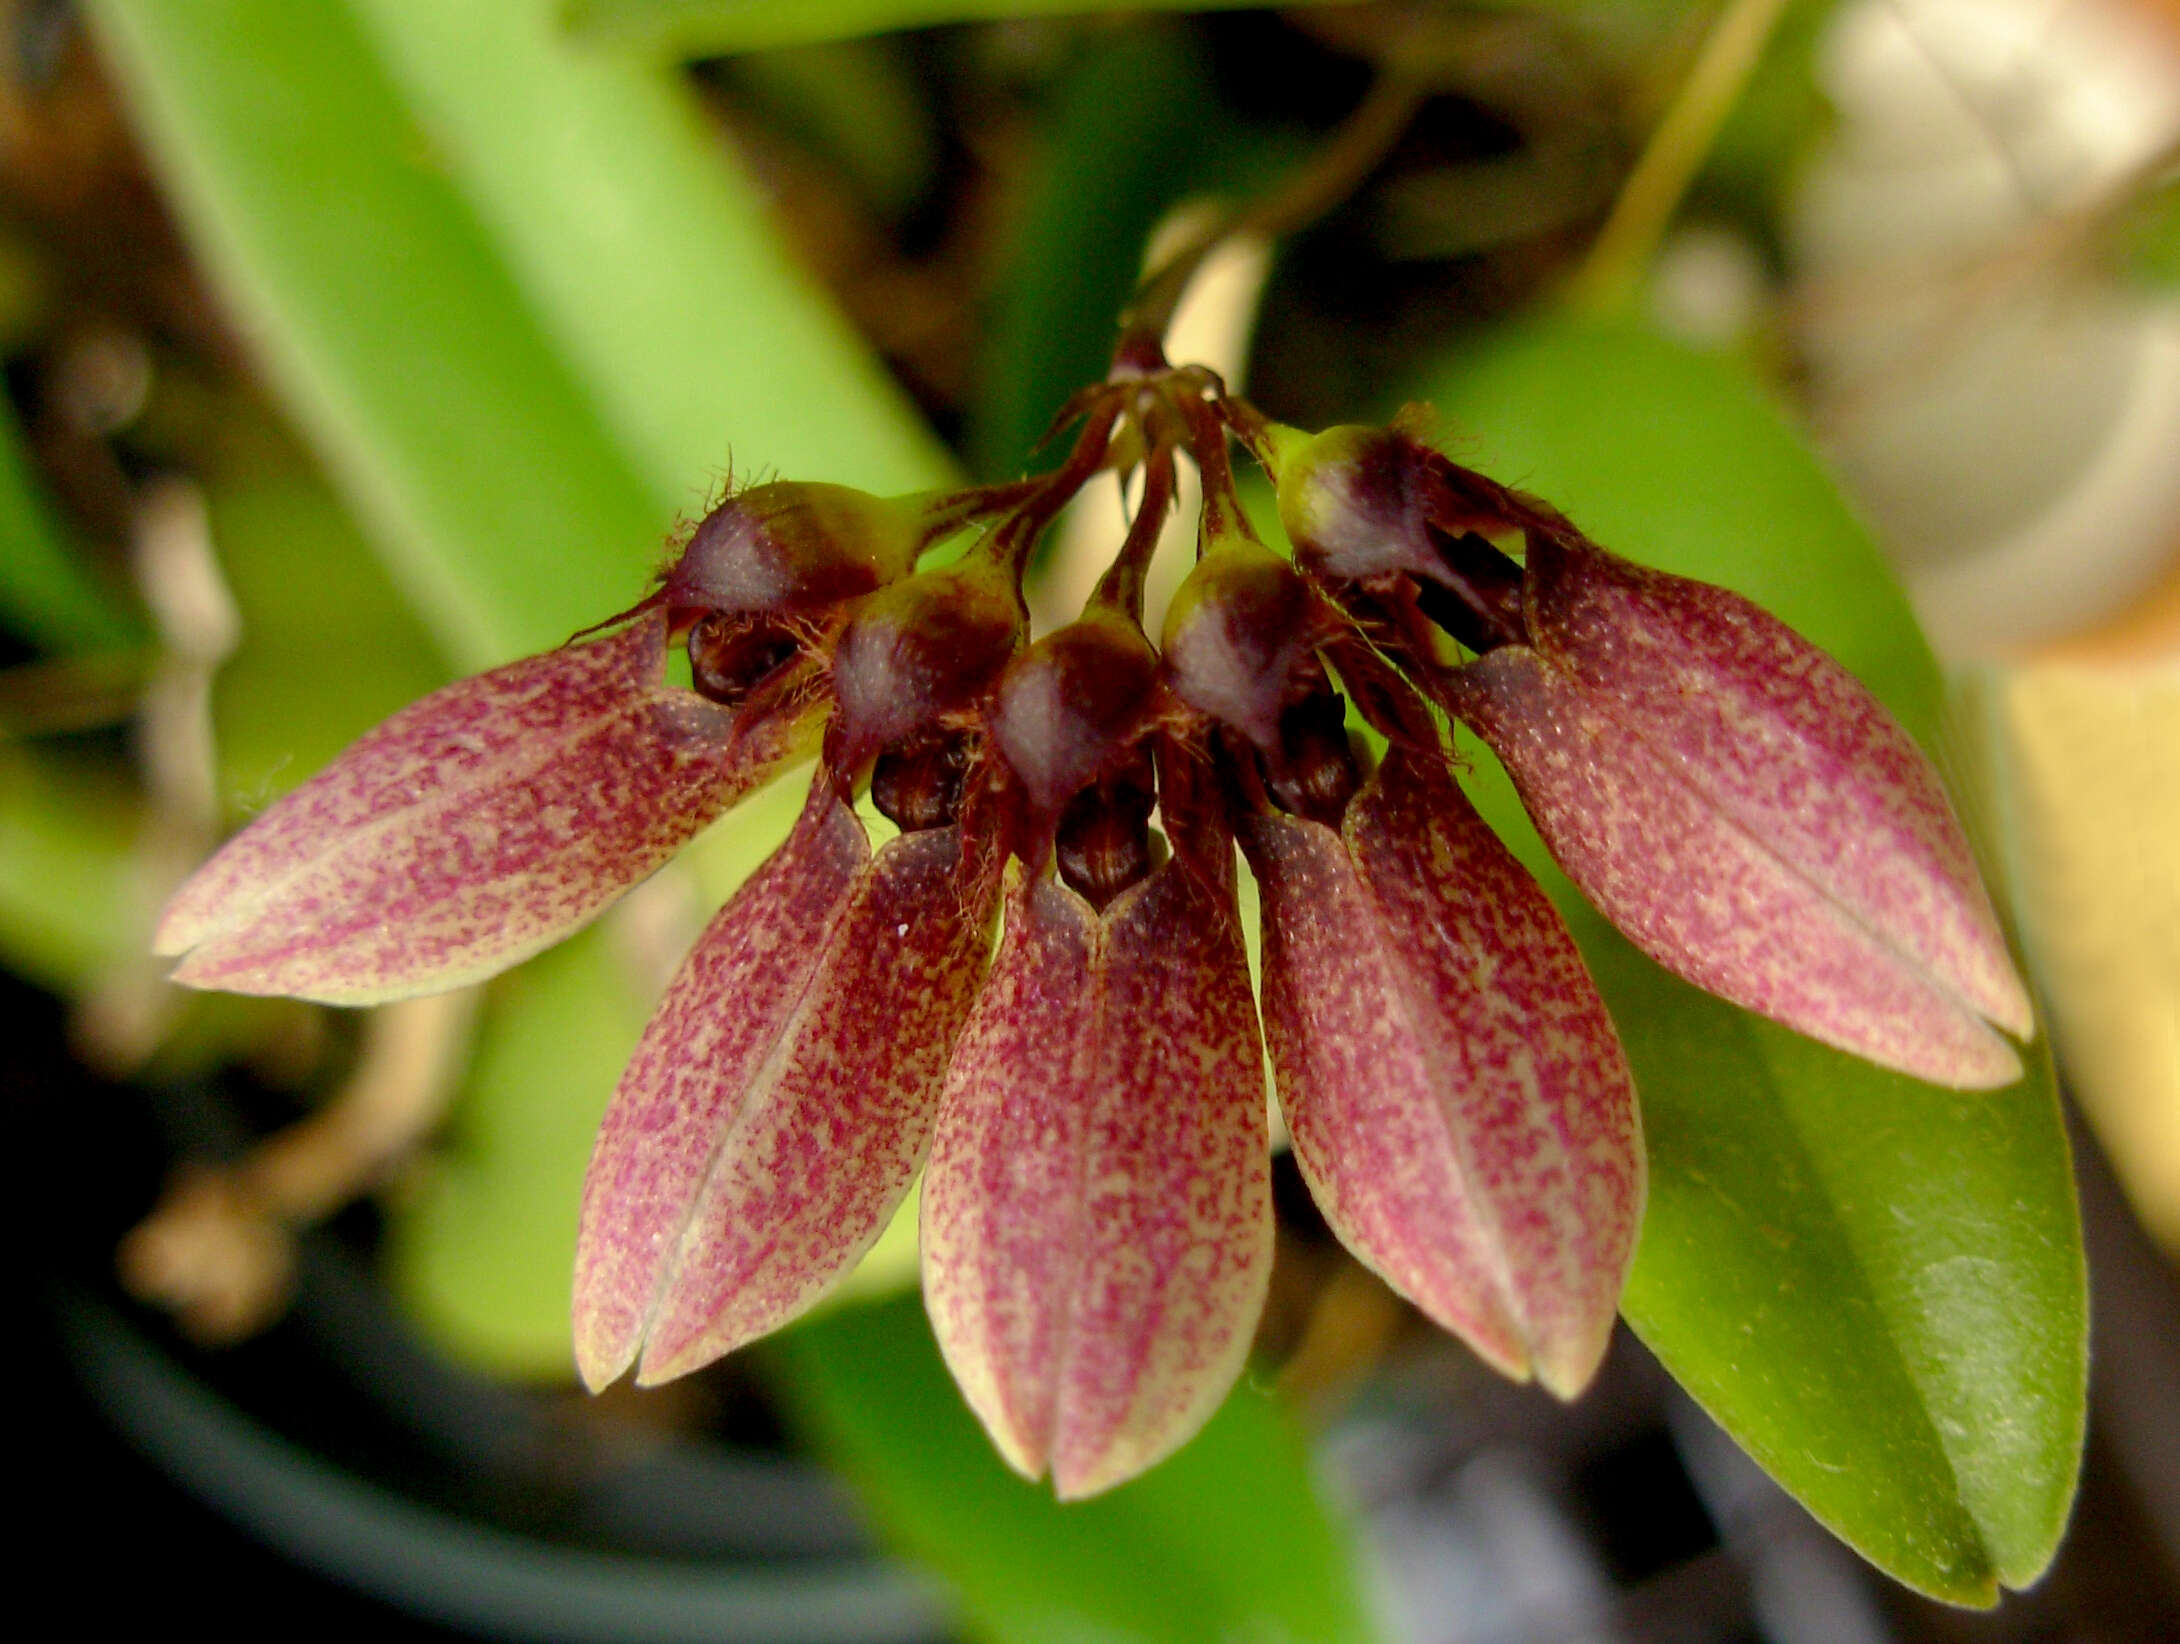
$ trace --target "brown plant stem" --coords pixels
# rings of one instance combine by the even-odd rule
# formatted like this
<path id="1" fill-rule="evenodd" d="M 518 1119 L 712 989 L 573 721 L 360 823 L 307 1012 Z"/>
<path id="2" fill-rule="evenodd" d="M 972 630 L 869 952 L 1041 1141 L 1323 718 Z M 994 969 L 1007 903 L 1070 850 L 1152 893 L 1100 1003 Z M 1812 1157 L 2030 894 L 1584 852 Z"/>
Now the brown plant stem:
<path id="1" fill-rule="evenodd" d="M 294 1233 L 329 1216 L 371 1188 L 437 1124 L 453 1091 L 466 1046 L 476 993 L 467 989 L 384 1005 L 368 1017 L 361 1056 L 348 1082 L 317 1112 L 263 1140 L 230 1166 L 187 1166 L 175 1173 L 155 1210 L 124 1239 L 116 1255 L 121 1278 L 131 1293 L 170 1308 L 194 1337 L 220 1342 L 247 1336 L 270 1321 L 284 1303 L 292 1277 Z"/>

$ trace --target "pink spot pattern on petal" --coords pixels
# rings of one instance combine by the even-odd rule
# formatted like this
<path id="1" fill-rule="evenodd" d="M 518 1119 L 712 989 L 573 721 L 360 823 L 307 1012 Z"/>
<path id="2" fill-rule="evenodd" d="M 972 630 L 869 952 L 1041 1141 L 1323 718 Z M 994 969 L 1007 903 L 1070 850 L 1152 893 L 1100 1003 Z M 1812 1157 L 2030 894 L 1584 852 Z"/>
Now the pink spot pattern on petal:
<path id="1" fill-rule="evenodd" d="M 925 1181 L 922 1222 L 926 1301 L 943 1351 L 968 1400 L 1010 1463 L 1030 1478 L 1049 1470 L 1063 1499 L 1093 1495 L 1140 1473 L 1194 1435 L 1240 1372 L 1268 1281 L 1272 1237 L 1261 1053 L 1229 887 L 1217 892 L 1171 861 L 1099 913 L 1068 889 L 1039 879 L 1016 885 L 994 970 L 956 1050 Z"/>
<path id="2" fill-rule="evenodd" d="M 1794 849 L 1795 828 L 1762 809 L 1746 824 L 1723 809 L 1703 771 L 1624 724 L 1618 699 L 1530 649 L 1508 646 L 1460 670 L 1447 682 L 1449 704 L 1498 752 L 1555 859 L 1595 905 L 1643 951 L 1695 985 L 1835 1046 L 1936 1083 L 1966 1088 L 2003 1086 L 2021 1073 L 2017 1053 L 1897 939 L 1899 920 L 1858 896 L 1868 915 L 1831 894 L 1780 851 Z"/>
<path id="3" fill-rule="evenodd" d="M 159 952 L 184 955 L 173 977 L 192 986 L 362 1004 L 465 984 L 493 974 L 566 936 L 651 872 L 726 808 L 811 744 L 815 714 L 798 700 L 738 716 L 663 682 L 666 615 L 653 610 L 614 635 L 544 654 L 447 687 L 392 717 L 235 837 L 186 884 L 167 909 L 156 938 Z"/>
<path id="4" fill-rule="evenodd" d="M 1531 550 L 1524 601 L 1535 647 L 1586 685 L 1617 722 L 1744 830 L 1981 1015 L 2020 1038 L 2031 1034 L 2034 1019 L 1966 840 L 1930 762 L 1855 676 L 1768 613 L 1728 590 L 1640 567 L 1590 546 L 1539 541 Z"/>
<path id="5" fill-rule="evenodd" d="M 596 1139 L 584 1186 L 574 1287 L 574 1327 L 578 1369 L 594 1390 L 615 1381 L 635 1360 L 695 1207 L 748 1086 L 809 994 L 870 852 L 862 824 L 821 783 L 790 837 L 714 918 L 666 992 L 615 1090 Z"/>
<path id="6" fill-rule="evenodd" d="M 1436 763 L 1396 749 L 1351 805 L 1341 833 L 1297 817 L 1260 816 L 1243 836 L 1264 899 L 1264 1029 L 1297 1159 L 1329 1224 L 1362 1260 L 1495 1367 L 1570 1398 L 1589 1381 L 1606 1348 L 1641 1217 L 1646 1169 L 1632 1079 L 1611 1020 L 1555 910 Z"/>
<path id="7" fill-rule="evenodd" d="M 978 988 L 988 958 L 992 896 L 963 881 L 958 831 L 944 827 L 904 835 L 885 844 L 852 885 L 812 982 L 724 1116 L 720 1142 L 660 1292 L 639 1368 L 639 1380 L 650 1384 L 685 1373 L 790 1321 L 847 1273 L 884 1230 L 924 1162 L 950 1052 Z M 731 974 L 692 984 L 658 1037 L 678 1052 L 664 1076 L 686 1091 L 717 1072 L 688 1053 L 705 1022 L 739 1009 L 740 992 Z"/>

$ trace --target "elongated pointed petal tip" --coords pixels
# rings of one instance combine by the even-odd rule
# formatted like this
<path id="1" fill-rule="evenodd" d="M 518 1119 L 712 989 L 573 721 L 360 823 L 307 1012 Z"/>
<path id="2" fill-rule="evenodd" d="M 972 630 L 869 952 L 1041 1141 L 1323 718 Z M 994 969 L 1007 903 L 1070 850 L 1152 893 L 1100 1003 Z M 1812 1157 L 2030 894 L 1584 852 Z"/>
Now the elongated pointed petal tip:
<path id="1" fill-rule="evenodd" d="M 162 914 L 153 934 L 151 950 L 156 957 L 171 958 L 185 954 L 202 940 L 208 929 L 203 909 L 176 902 L 169 904 Z"/>
<path id="2" fill-rule="evenodd" d="M 2018 1082 L 2024 1074 L 2024 1063 L 2015 1048 L 1997 1033 L 1986 1030 L 1981 1035 L 1975 1035 L 1947 1061 L 1930 1063 L 1917 1075 L 1929 1082 L 1964 1090 L 2004 1089 Z M 1918 1072 L 1912 1067 L 1902 1071 Z"/>
<path id="3" fill-rule="evenodd" d="M 1823 735 L 1852 745 L 1834 749 L 1806 725 L 1797 698 L 1790 723 L 1767 717 L 1776 682 L 1760 677 L 1751 701 L 1723 714 L 1699 685 L 1662 697 L 1645 672 L 1608 651 L 1586 671 L 1526 647 L 1508 646 L 1456 671 L 1443 682 L 1442 699 L 1494 749 L 1554 857 L 1594 905 L 1650 957 L 1697 986 L 1851 1053 L 1950 1088 L 1996 1088 L 2019 1076 L 2020 1059 L 1984 1018 L 2026 1023 L 2027 1002 L 1960 832 L 1923 757 L 1845 672 L 1765 617 L 1762 637 L 1825 679 L 1848 729 L 1826 722 Z M 1621 670 L 1642 682 L 1622 688 Z"/>
<path id="4" fill-rule="evenodd" d="M 1531 1340 L 1531 1377 L 1537 1384 L 1562 1402 L 1571 1402 L 1584 1394 L 1595 1379 L 1609 1350 L 1617 1308 L 1600 1320 L 1588 1321 L 1586 1328 Z"/>
<path id="5" fill-rule="evenodd" d="M 586 1389 L 593 1394 L 602 1393 L 626 1374 L 636 1359 L 636 1338 L 632 1332 L 603 1329 L 579 1317 L 574 1332 L 575 1362 L 579 1378 Z"/>
<path id="6" fill-rule="evenodd" d="M 1614 1028 L 1556 912 L 1437 765 L 1397 749 L 1351 804 L 1341 832 L 1291 816 L 1258 817 L 1244 839 L 1264 897 L 1264 1022 L 1297 1160 L 1329 1225 L 1359 1258 L 1499 1372 L 1570 1398 L 1590 1381 L 1608 1343 L 1642 1212 L 1647 1177 L 1633 1083 Z"/>
<path id="7" fill-rule="evenodd" d="M 578 1242 L 575 1321 L 584 1359 L 610 1381 L 634 1361 L 638 1386 L 658 1385 L 702 1367 L 787 1323 L 832 1287 L 877 1240 L 912 1184 L 926 1146 L 948 1055 L 982 974 L 991 899 L 965 880 L 958 832 L 948 825 L 904 834 L 870 854 L 862 826 L 821 778 L 793 835 L 715 920 L 669 988 L 610 1105 L 593 1155 Z"/>
<path id="8" fill-rule="evenodd" d="M 1243 954 L 1229 910 L 1172 861 L 1100 912 L 1052 882 L 1018 885 L 990 981 L 964 1032 L 948 1082 L 923 1193 L 925 1300 L 942 1351 L 966 1398 L 1011 1466 L 1031 1479 L 1049 1472 L 1063 1499 L 1100 1494 L 1154 1464 L 1197 1432 L 1238 1375 L 1264 1298 L 1272 1247 L 1262 1070 Z"/>
<path id="9" fill-rule="evenodd" d="M 1254 1329 L 1234 1330 L 1222 1352 L 1197 1368 L 1184 1393 L 1156 1422 L 1115 1436 L 1077 1445 L 1063 1440 L 1049 1459 L 1054 1495 L 1062 1502 L 1084 1501 L 1125 1485 L 1172 1456 L 1201 1432 L 1240 1378 L 1253 1345 Z M 1271 1240 L 1266 1238 L 1261 1267 L 1268 1280 L 1271 1258 Z M 1264 1299 L 1261 1285 L 1250 1310 L 1252 1325 Z"/>
<path id="10" fill-rule="evenodd" d="M 618 633 L 537 656 L 447 687 L 395 715 L 237 834 L 181 888 L 161 917 L 156 939 L 160 952 L 183 956 L 173 978 L 185 985 L 349 1003 L 376 1002 L 480 981 L 563 938 L 668 859 L 702 827 L 807 745 L 815 725 L 807 706 L 793 700 L 741 718 L 663 681 L 666 614 L 654 610 Z"/>

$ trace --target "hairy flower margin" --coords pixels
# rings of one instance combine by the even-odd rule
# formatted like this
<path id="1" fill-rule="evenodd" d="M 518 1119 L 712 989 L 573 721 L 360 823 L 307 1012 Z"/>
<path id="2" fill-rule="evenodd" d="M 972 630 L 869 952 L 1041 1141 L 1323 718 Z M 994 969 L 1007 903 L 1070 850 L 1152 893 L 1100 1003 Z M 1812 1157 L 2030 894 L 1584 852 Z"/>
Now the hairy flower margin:
<path id="1" fill-rule="evenodd" d="M 1127 367 L 1069 408 L 1084 428 L 1064 466 L 1044 480 L 888 500 L 830 485 L 773 483 L 732 495 L 702 521 L 650 597 L 590 638 L 446 688 L 394 717 L 230 841 L 174 898 L 157 936 L 185 984 L 362 1004 L 480 980 L 574 931 L 763 781 L 815 754 L 810 798 L 785 843 L 719 912 L 667 990 L 605 1113 L 584 1192 L 575 1284 L 575 1356 L 588 1385 L 678 1377 L 790 1321 L 854 1266 L 921 1175 L 924 1294 L 946 1362 L 1008 1462 L 1073 1498 L 1124 1482 L 1189 1438 L 1239 1374 L 1272 1258 L 1265 1055 L 1303 1174 L 1332 1228 L 1359 1258 L 1497 1369 L 1572 1398 L 1601 1361 L 1641 1220 L 1646 1175 L 1635 1090 L 1615 1029 L 1557 912 L 1460 792 L 1440 714 L 1466 722 L 1503 760 L 1553 856 L 1599 909 L 1660 964 L 1731 1001 L 1882 1064 L 1963 1089 L 2011 1083 L 2032 1015 L 1958 825 L 1924 756 L 1851 675 L 1742 598 L 1612 557 L 1546 505 L 1453 464 L 1401 427 L 1307 433 L 1270 423 L 1203 370 Z M 1032 548 L 1067 499 L 1099 473 L 1141 468 L 1136 521 L 1079 619 L 1031 642 L 1020 586 Z M 1195 565 L 1154 644 L 1142 627 L 1142 587 L 1186 452 L 1205 480 Z M 1228 443 L 1238 439 L 1274 478 L 1292 561 L 1257 541 L 1234 498 Z M 1262 989 L 1253 993 L 1235 905 L 1237 850 L 1261 889 Z M 865 789 L 898 831 L 876 844 L 852 804 Z M 693 683 L 667 682 L 676 644 Z"/>

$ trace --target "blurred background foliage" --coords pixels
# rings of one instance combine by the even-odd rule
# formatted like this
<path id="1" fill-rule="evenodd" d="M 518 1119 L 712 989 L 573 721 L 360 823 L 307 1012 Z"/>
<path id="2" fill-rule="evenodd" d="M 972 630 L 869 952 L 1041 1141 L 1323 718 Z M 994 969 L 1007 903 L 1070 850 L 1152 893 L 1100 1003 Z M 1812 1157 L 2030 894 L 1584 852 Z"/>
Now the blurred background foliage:
<path id="1" fill-rule="evenodd" d="M 1105 368 L 1115 314 L 1176 215 L 1275 188 L 1388 75 L 1416 88 L 1414 120 L 1347 201 L 1289 240 L 1217 264 L 1175 333 L 1277 417 L 1314 427 L 1428 402 L 1454 455 L 1551 497 L 1610 547 L 1750 592 L 1857 668 L 1956 775 L 2049 1001 L 2064 1076 L 2096 1121 L 2143 1224 L 2180 1246 L 2180 724 L 2179 319 L 2180 20 L 2162 0 L 1497 0 L 1233 10 L 996 0 L 12 0 L 0 5 L 0 319 L 0 953 L 28 1028 L 13 1082 L 31 1158 L 58 1160 L 24 1205 L 52 1254 L 43 1288 L 75 1386 L 244 1539 L 443 1627 L 510 1636 L 991 1639 L 2151 1638 L 2180 1591 L 2172 1277 L 2089 1159 L 2088 1239 L 2105 1278 L 2094 1434 L 2075 1539 L 2040 1589 L 1975 1622 L 1870 1577 L 1804 1511 L 1909 1589 L 1978 1606 L 2044 1572 L 2065 1527 L 2083 1444 L 2086 1306 L 2075 1196 L 2048 1053 L 2015 1090 L 1968 1099 L 1881 1074 L 1696 996 L 1627 950 L 1551 873 L 1489 757 L 1473 749 L 1477 798 L 1562 897 L 1638 1062 L 1655 1185 L 1623 1337 L 1602 1386 L 1573 1411 L 1497 1386 L 1335 1251 L 1298 1192 L 1283 1192 L 1280 1269 L 1255 1371 L 1200 1442 L 1108 1500 L 1070 1510 L 1005 1475 L 942 1376 L 913 1298 L 913 1230 L 890 1234 L 839 1310 L 681 1388 L 583 1401 L 568 1393 L 567 1271 L 588 1138 L 646 1007 L 702 918 L 779 837 L 795 784 L 753 800 L 597 929 L 470 997 L 352 1016 L 282 1002 L 177 996 L 142 952 L 159 901 L 212 843 L 388 712 L 450 677 L 549 645 L 632 601 L 678 531 L 730 482 L 773 473 L 895 491 L 1033 467 L 1054 409 Z M 1051 554 L 1055 586 L 1110 541 L 1087 508 Z"/>

